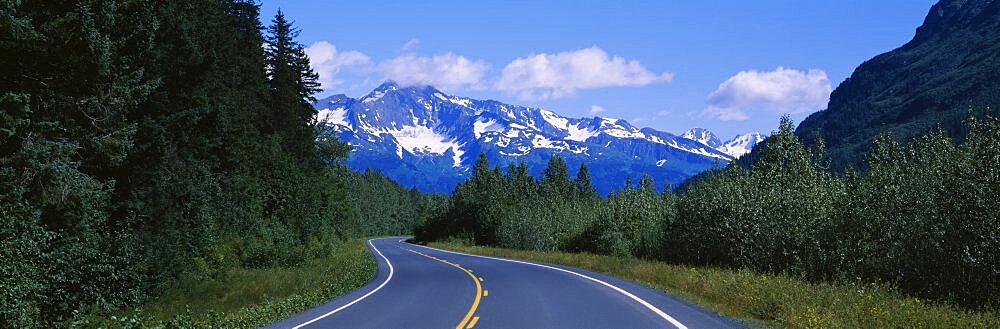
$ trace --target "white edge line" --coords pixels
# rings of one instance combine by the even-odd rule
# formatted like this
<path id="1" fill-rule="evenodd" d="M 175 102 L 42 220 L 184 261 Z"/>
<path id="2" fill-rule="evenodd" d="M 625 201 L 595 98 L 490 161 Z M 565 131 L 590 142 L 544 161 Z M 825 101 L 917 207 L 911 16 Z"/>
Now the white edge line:
<path id="1" fill-rule="evenodd" d="M 394 270 L 390 261 L 374 246 L 372 242 L 375 239 L 371 239 L 367 242 L 377 254 L 385 260 L 389 268 L 389 275 L 380 285 L 373 290 L 362 296 L 334 310 L 317 317 L 292 328 L 293 329 L 298 329 L 336 313 L 370 296 L 385 286 L 390 281 L 393 276 Z"/>
<path id="2" fill-rule="evenodd" d="M 522 264 L 535 266 L 559 271 L 575 275 L 595 282 L 610 288 L 632 299 L 658 315 L 680 329 L 687 329 L 687 327 L 658 308 L 629 292 L 625 290 L 604 281 L 576 272 L 560 268 L 539 264 L 523 261 L 484 256 L 444 250 L 420 245 L 412 244 L 417 246 L 442 252 L 468 256 Z"/>

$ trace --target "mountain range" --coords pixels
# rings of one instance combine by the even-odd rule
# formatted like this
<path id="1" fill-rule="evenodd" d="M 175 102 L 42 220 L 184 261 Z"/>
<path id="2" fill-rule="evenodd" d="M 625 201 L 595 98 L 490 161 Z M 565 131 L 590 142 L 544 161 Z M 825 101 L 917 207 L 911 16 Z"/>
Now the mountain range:
<path id="1" fill-rule="evenodd" d="M 523 161 L 528 165 L 529 173 L 537 177 L 544 169 L 550 157 L 559 155 L 565 159 L 573 176 L 581 163 L 585 163 L 599 192 L 607 193 L 623 187 L 627 178 L 637 181 L 645 173 L 652 175 L 659 189 L 679 184 L 688 178 L 714 166 L 722 166 L 749 151 L 763 137 L 758 133 L 744 134 L 724 143 L 708 130 L 695 128 L 679 136 L 649 128 L 638 128 L 624 120 L 604 117 L 582 118 L 567 118 L 545 109 L 506 104 L 492 100 L 479 100 L 447 94 L 431 86 L 402 86 L 390 81 L 359 98 L 335 95 L 316 101 L 317 119 L 328 127 L 328 131 L 352 146 L 353 150 L 345 164 L 357 170 L 378 170 L 401 184 L 427 192 L 450 193 L 456 185 L 468 177 L 478 154 L 484 153 L 492 164 L 503 167 Z"/>
<path id="2" fill-rule="evenodd" d="M 719 151 L 725 153 L 735 159 L 737 159 L 750 152 L 757 143 L 764 140 L 764 136 L 758 132 L 752 132 L 738 135 L 732 139 L 722 143 L 719 138 L 708 129 L 696 127 L 682 133 L 681 137 L 699 142 Z"/>

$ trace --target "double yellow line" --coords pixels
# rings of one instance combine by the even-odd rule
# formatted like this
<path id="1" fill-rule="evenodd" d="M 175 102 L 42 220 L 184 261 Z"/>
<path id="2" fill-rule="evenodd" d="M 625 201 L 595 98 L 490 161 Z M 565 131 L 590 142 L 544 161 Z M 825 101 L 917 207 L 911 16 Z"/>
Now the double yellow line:
<path id="1" fill-rule="evenodd" d="M 457 264 L 410 249 L 409 251 L 422 256 L 450 265 L 459 269 L 466 273 L 472 280 L 475 284 L 476 288 L 476 296 L 469 310 L 463 319 L 456 327 L 456 329 L 470 329 L 474 327 L 480 318 L 474 315 L 480 303 L 481 299 L 484 295 L 481 282 L 482 278 L 477 278 L 471 271 Z"/>

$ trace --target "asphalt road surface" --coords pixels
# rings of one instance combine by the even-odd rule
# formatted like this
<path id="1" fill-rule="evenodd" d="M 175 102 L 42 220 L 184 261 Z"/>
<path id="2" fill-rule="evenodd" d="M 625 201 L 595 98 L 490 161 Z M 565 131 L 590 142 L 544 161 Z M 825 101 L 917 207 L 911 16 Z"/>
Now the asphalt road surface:
<path id="1" fill-rule="evenodd" d="M 406 243 L 399 237 L 369 240 L 369 245 L 379 265 L 376 276 L 365 286 L 349 294 L 270 326 L 276 328 L 736 328 L 740 324 L 656 290 L 634 283 L 594 272 L 562 266 L 457 253 Z"/>

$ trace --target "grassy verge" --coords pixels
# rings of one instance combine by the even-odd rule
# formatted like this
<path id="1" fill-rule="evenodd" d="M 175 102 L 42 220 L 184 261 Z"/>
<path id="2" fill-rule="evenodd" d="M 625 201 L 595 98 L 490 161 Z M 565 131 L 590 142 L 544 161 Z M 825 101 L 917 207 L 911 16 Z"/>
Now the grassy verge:
<path id="1" fill-rule="evenodd" d="M 74 327 L 110 327 L 114 328 L 147 327 L 210 328 L 251 328 L 263 326 L 289 317 L 336 297 L 346 294 L 364 285 L 375 273 L 377 266 L 367 247 L 366 240 L 355 240 L 346 243 L 327 257 L 310 260 L 302 266 L 291 268 L 244 269 L 231 270 L 215 280 L 182 279 L 177 282 L 162 295 L 142 309 L 123 316 L 92 318 L 77 321 Z"/>
<path id="2" fill-rule="evenodd" d="M 800 328 L 1000 328 L 1000 318 L 996 313 L 961 310 L 947 305 L 937 305 L 901 295 L 883 287 L 864 285 L 847 285 L 813 284 L 787 276 L 758 274 L 746 271 L 671 265 L 662 262 L 580 253 L 542 252 L 471 246 L 457 242 L 430 243 L 434 247 L 469 253 L 550 263 L 586 269 L 631 280 L 666 292 L 749 325 L 758 324 L 777 327 Z"/>

